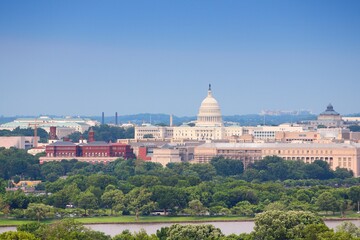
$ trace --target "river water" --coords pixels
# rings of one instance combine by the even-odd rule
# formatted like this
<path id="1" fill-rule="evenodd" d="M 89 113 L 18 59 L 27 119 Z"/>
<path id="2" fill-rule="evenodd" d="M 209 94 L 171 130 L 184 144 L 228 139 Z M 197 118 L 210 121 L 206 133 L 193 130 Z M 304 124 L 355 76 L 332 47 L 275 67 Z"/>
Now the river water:
<path id="1" fill-rule="evenodd" d="M 143 229 L 149 234 L 154 234 L 158 230 L 163 227 L 171 226 L 174 223 L 142 223 L 136 224 L 130 223 L 132 224 L 97 224 L 85 225 L 94 230 L 103 232 L 108 235 L 113 236 L 118 234 L 127 229 L 132 232 L 137 232 Z M 254 226 L 254 221 L 243 221 L 239 222 L 217 222 L 195 223 L 190 224 L 211 224 L 218 228 L 220 228 L 222 232 L 226 235 L 232 234 L 249 233 L 253 230 Z M 334 228 L 344 222 L 340 220 L 335 220 L 333 221 L 325 221 L 325 224 L 330 228 Z M 16 227 L 0 227 L 0 233 L 8 231 L 12 231 L 16 230 Z M 356 226 L 360 227 L 360 220 L 351 220 L 350 222 L 354 223 Z M 191 223 L 180 223 L 184 225 Z"/>

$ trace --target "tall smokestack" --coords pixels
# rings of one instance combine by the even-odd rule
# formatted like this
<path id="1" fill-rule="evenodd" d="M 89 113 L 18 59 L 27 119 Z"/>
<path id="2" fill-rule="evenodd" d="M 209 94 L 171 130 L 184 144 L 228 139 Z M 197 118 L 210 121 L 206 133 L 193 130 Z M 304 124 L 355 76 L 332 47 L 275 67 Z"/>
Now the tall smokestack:
<path id="1" fill-rule="evenodd" d="M 102 122 L 101 122 L 103 126 L 105 124 L 104 119 L 104 112 L 102 112 Z"/>
<path id="2" fill-rule="evenodd" d="M 169 126 L 172 127 L 173 125 L 173 116 L 174 115 L 170 114 L 170 122 Z"/>
<path id="3" fill-rule="evenodd" d="M 119 113 L 115 112 L 115 125 L 118 125 L 118 114 Z"/>

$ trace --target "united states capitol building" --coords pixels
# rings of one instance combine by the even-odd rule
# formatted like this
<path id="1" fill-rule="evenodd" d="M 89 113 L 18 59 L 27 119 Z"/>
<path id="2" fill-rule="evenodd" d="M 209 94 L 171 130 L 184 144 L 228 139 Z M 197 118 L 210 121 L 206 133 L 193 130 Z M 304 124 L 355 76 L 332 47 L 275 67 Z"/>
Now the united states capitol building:
<path id="1" fill-rule="evenodd" d="M 217 100 L 214 97 L 212 91 L 210 84 L 207 95 L 200 105 L 199 111 L 197 116 L 197 120 L 194 126 L 189 126 L 187 123 L 180 126 L 172 126 L 172 121 L 170 118 L 170 126 L 156 126 L 148 124 L 144 124 L 140 126 L 135 126 L 135 140 L 141 140 L 147 138 L 178 141 L 184 140 L 205 141 L 213 140 L 211 141 L 227 140 L 237 138 L 242 138 L 243 141 L 253 141 L 252 137 L 259 140 L 275 140 L 275 136 L 277 132 L 302 132 L 305 130 L 302 126 L 290 124 L 283 124 L 279 126 L 242 126 L 236 125 L 228 126 L 224 126 L 220 107 Z"/>
<path id="2" fill-rule="evenodd" d="M 331 104 L 318 116 L 317 120 L 311 121 L 306 124 L 284 124 L 277 126 L 225 126 L 222 119 L 221 109 L 209 86 L 207 95 L 200 105 L 197 120 L 193 126 L 186 124 L 179 126 L 172 126 L 171 121 L 169 126 L 162 126 L 144 125 L 135 127 L 135 142 L 131 143 L 135 149 L 141 146 L 141 154 L 137 154 L 138 158 L 155 162 L 159 162 L 165 166 L 169 162 L 189 161 L 195 163 L 208 163 L 213 157 L 220 156 L 243 161 L 245 166 L 264 157 L 276 155 L 287 160 L 295 160 L 310 163 L 316 160 L 325 160 L 334 171 L 338 167 L 352 170 L 355 176 L 360 176 L 360 135 L 349 131 L 343 124 L 342 116 L 336 112 Z M 317 128 L 320 124 L 322 128 Z M 152 144 L 159 146 L 150 146 Z"/>
<path id="3" fill-rule="evenodd" d="M 144 125 L 135 127 L 135 139 L 142 139 L 150 136 L 151 138 L 160 139 L 189 140 L 195 140 L 199 141 L 210 140 L 220 140 L 225 139 L 231 136 L 241 136 L 243 133 L 243 128 L 239 126 L 233 126 L 225 127 L 223 123 L 221 111 L 218 101 L 214 97 L 211 89 L 211 85 L 209 85 L 208 94 L 202 102 L 197 116 L 197 120 L 194 126 L 185 125 L 179 126 L 173 126 L 170 120 L 170 126 L 162 126 Z"/>

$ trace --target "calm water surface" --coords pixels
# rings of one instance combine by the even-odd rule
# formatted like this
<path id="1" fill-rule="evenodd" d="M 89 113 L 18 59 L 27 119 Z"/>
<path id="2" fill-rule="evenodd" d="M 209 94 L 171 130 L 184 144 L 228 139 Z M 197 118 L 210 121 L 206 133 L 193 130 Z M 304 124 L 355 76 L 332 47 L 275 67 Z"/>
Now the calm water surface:
<path id="1" fill-rule="evenodd" d="M 173 223 L 145 223 L 141 224 L 101 224 L 85 225 L 94 230 L 103 232 L 108 235 L 114 236 L 120 233 L 124 230 L 128 229 L 132 232 L 137 232 L 143 229 L 149 234 L 154 234 L 158 230 L 163 227 L 171 226 Z M 253 230 L 254 226 L 254 222 L 251 221 L 247 222 L 218 222 L 196 223 L 191 224 L 211 224 L 220 229 L 226 236 L 233 233 L 237 234 L 244 233 L 249 233 Z M 331 228 L 334 228 L 342 223 L 344 221 L 325 221 L 326 225 Z M 8 231 L 12 231 L 16 230 L 16 227 L 0 227 L 0 233 Z M 351 222 L 355 224 L 356 226 L 360 227 L 360 220 L 352 220 Z M 190 223 L 180 223 L 183 225 L 186 225 Z"/>

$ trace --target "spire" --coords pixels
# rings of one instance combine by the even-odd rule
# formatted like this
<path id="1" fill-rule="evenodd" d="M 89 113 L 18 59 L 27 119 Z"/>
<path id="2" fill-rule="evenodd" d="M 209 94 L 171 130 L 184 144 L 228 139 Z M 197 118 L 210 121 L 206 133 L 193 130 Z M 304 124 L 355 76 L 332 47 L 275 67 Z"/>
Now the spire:
<path id="1" fill-rule="evenodd" d="M 208 95 L 209 96 L 213 95 L 212 94 L 211 88 L 211 84 L 209 84 Z"/>
<path id="2" fill-rule="evenodd" d="M 211 84 L 209 84 L 209 91 L 211 91 Z"/>

